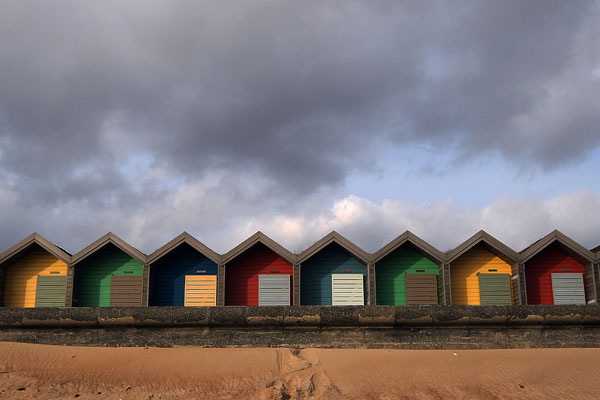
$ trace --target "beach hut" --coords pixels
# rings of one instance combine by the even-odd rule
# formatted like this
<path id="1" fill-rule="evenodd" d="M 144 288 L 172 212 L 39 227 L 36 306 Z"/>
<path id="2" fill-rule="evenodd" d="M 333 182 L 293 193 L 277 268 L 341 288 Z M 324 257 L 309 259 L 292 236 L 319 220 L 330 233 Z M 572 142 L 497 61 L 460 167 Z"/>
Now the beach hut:
<path id="1" fill-rule="evenodd" d="M 443 268 L 444 254 L 411 232 L 407 231 L 383 247 L 373 255 L 372 263 L 374 271 L 374 279 L 372 284 L 374 288 L 375 298 L 372 304 L 383 305 L 406 305 L 429 304 L 442 304 L 441 290 L 442 280 L 438 278 Z"/>
<path id="2" fill-rule="evenodd" d="M 148 256 L 147 262 L 149 269 L 149 306 L 217 306 L 217 282 L 218 266 L 221 260 L 220 256 L 186 232 L 184 232 Z"/>
<path id="3" fill-rule="evenodd" d="M 224 304 L 228 306 L 260 306 L 293 305 L 293 267 L 296 256 L 261 232 L 257 232 L 223 256 L 222 261 L 225 271 Z"/>
<path id="4" fill-rule="evenodd" d="M 368 303 L 368 293 L 367 266 L 370 261 L 370 255 L 336 232 L 333 231 L 308 248 L 298 256 L 298 260 L 300 280 L 300 305 L 363 305 Z"/>
<path id="5" fill-rule="evenodd" d="M 68 265 L 71 258 L 70 254 L 50 242 L 37 233 L 34 233 L 0 254 L 0 305 L 7 307 L 62 307 L 66 306 L 67 277 Z"/>
<path id="6" fill-rule="evenodd" d="M 597 302 L 596 285 L 594 271 L 594 254 L 556 229 L 521 252 L 521 267 L 524 272 L 526 299 L 526 304 L 582 304 L 593 303 Z"/>
<path id="7" fill-rule="evenodd" d="M 74 274 L 74 286 L 72 296 L 72 306 L 87 307 L 132 306 L 148 305 L 143 297 L 145 282 L 147 282 L 144 265 L 146 261 L 146 256 L 125 242 L 114 234 L 110 232 L 105 235 L 76 254 L 72 258 L 72 263 Z"/>
<path id="8" fill-rule="evenodd" d="M 461 305 L 499 305 L 520 304 L 518 265 L 519 257 L 518 253 L 484 231 L 479 231 L 455 249 L 446 253 L 446 261 L 444 274 L 449 277 L 448 281 L 450 289 L 448 304 Z"/>

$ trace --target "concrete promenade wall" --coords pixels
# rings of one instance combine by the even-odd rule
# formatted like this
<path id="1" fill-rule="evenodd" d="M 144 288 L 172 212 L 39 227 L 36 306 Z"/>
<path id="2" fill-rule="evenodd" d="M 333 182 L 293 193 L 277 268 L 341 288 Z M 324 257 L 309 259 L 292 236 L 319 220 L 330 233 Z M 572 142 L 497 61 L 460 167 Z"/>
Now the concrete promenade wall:
<path id="1" fill-rule="evenodd" d="M 596 305 L 566 306 L 514 306 L 346 306 L 342 307 L 312 306 L 272 307 L 134 307 L 112 308 L 49 308 L 27 309 L 0 308 L 0 341 L 9 341 L 69 345 L 110 346 L 147 346 L 266 347 L 381 348 L 401 348 L 424 349 L 564 347 L 600 347 L 600 308 Z"/>

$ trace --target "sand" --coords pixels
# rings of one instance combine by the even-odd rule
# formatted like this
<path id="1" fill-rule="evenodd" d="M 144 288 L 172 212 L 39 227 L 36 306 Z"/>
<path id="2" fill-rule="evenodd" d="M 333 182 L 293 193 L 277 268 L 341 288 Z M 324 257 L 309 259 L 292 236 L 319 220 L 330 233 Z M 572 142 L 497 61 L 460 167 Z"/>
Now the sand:
<path id="1" fill-rule="evenodd" d="M 526 399 L 549 398 L 600 399 L 600 349 L 461 350 L 457 351 L 435 350 L 262 349 L 256 348 L 205 349 L 201 348 L 114 348 L 68 347 L 0 342 L 0 399 L 60 398 L 99 399 L 167 399 L 182 398 L 231 399 L 302 399 L 306 398 L 325 399 Z"/>

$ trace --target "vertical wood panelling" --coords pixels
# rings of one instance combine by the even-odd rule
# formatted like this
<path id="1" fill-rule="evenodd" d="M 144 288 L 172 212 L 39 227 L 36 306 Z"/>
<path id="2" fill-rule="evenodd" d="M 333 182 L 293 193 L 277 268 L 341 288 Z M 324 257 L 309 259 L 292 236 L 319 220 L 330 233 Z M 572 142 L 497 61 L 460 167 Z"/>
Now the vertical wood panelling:
<path id="1" fill-rule="evenodd" d="M 224 306 L 225 304 L 225 286 L 226 266 L 224 265 L 219 265 L 218 268 L 218 276 L 217 283 L 218 287 L 217 300 L 217 305 L 220 306 Z"/>
<path id="2" fill-rule="evenodd" d="M 142 263 L 133 258 L 112 244 L 109 243 L 82 261 L 75 265 L 74 304 L 77 300 L 76 306 L 83 307 L 106 307 L 110 306 L 110 299 L 111 279 L 113 275 L 143 276 L 143 267 Z M 140 286 L 142 282 L 140 278 Z"/>
<path id="3" fill-rule="evenodd" d="M 2 266 L 0 266 L 0 307 L 4 307 L 4 295 L 5 289 L 6 267 Z"/>
<path id="4" fill-rule="evenodd" d="M 376 266 L 377 305 L 407 305 L 406 294 L 406 286 L 405 275 L 422 273 L 439 275 L 439 267 L 437 263 L 431 260 L 418 251 L 414 245 L 407 243 L 396 249 L 378 262 Z M 441 301 L 438 297 L 437 302 Z"/>
<path id="5" fill-rule="evenodd" d="M 577 273 L 584 274 L 584 266 L 566 253 L 562 247 L 557 243 L 553 243 L 541 251 L 525 263 L 524 267 L 525 271 L 527 298 L 527 304 L 545 304 L 549 305 L 554 304 L 553 299 L 551 273 Z M 588 296 L 586 292 L 586 302 Z"/>
<path id="6" fill-rule="evenodd" d="M 225 305 L 252 306 L 258 306 L 258 274 L 275 274 L 288 275 L 291 283 L 289 287 L 293 287 L 293 265 L 275 253 L 262 243 L 257 243 L 243 253 L 227 264 L 227 268 L 225 276 Z M 290 302 L 293 302 L 293 293 L 290 293 Z"/>
<path id="7" fill-rule="evenodd" d="M 218 265 L 185 242 L 173 250 L 153 263 L 150 268 L 149 306 L 184 306 L 185 277 L 193 275 L 207 275 L 216 276 L 218 272 Z"/>
<path id="8" fill-rule="evenodd" d="M 478 273 L 492 273 L 507 274 L 512 278 L 512 266 L 507 263 L 486 249 L 482 244 L 477 244 L 451 263 L 450 268 L 450 272 L 452 304 L 459 305 L 480 305 L 480 294 Z"/>
<path id="9" fill-rule="evenodd" d="M 145 264 L 143 265 L 142 282 L 142 306 L 148 306 L 149 298 L 149 266 Z"/>
<path id="10" fill-rule="evenodd" d="M 368 282 L 367 289 L 369 302 L 368 300 L 368 305 L 373 305 L 377 304 L 376 301 L 376 285 L 375 266 L 372 262 L 371 264 L 367 264 Z"/>
<path id="11" fill-rule="evenodd" d="M 297 304 L 296 305 L 300 304 L 300 281 L 301 269 L 299 265 L 294 265 L 294 273 L 293 280 L 294 284 L 293 291 L 294 294 L 293 299 L 293 304 Z"/>
<path id="12" fill-rule="evenodd" d="M 356 259 L 342 247 L 338 244 L 334 242 L 324 248 L 304 262 L 301 267 L 301 305 L 332 305 L 332 297 L 331 276 L 335 273 L 358 273 L 362 274 L 364 278 L 363 287 L 366 286 L 366 265 Z M 365 291 L 365 301 L 367 300 Z"/>
<path id="13" fill-rule="evenodd" d="M 74 282 L 74 270 L 73 266 L 69 265 L 68 267 L 67 274 L 66 295 L 65 302 L 65 306 L 67 307 L 71 307 L 72 305 L 73 294 Z"/>
<path id="14" fill-rule="evenodd" d="M 4 302 L 4 307 L 35 307 L 37 280 L 38 275 L 44 275 L 67 276 L 67 264 L 52 255 L 40 247 L 36 247 L 27 254 L 8 267 L 6 272 Z"/>
<path id="15" fill-rule="evenodd" d="M 525 304 L 522 302 L 521 287 L 519 271 L 519 263 L 514 263 L 511 267 L 512 276 L 511 279 L 511 287 L 513 296 L 514 304 Z"/>

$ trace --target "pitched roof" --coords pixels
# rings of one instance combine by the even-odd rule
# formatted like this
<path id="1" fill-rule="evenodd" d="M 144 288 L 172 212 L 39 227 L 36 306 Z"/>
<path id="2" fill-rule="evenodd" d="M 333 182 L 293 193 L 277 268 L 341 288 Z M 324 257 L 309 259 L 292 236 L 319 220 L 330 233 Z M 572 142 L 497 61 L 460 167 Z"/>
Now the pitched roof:
<path id="1" fill-rule="evenodd" d="M 127 243 L 112 232 L 109 232 L 71 257 L 73 265 L 78 263 L 102 248 L 109 243 L 112 244 L 136 260 L 144 263 L 146 262 L 147 256 Z"/>
<path id="2" fill-rule="evenodd" d="M 593 253 L 558 230 L 554 230 L 542 238 L 532 244 L 520 252 L 521 258 L 521 262 L 525 262 L 527 261 L 554 242 L 558 242 L 573 253 L 588 262 L 593 262 L 595 258 Z"/>
<path id="3" fill-rule="evenodd" d="M 372 262 L 375 263 L 379 261 L 392 252 L 406 243 L 410 243 L 416 247 L 426 255 L 440 263 L 444 261 L 445 257 L 444 253 L 434 247 L 420 238 L 416 235 L 409 231 L 406 231 L 388 243 L 375 253 L 374 252 Z"/>
<path id="4" fill-rule="evenodd" d="M 69 253 L 55 245 L 37 233 L 33 233 L 0 254 L 0 264 L 14 260 L 20 256 L 25 251 L 35 245 L 39 246 L 54 256 L 66 263 L 71 262 L 71 256 Z"/>
<path id="5" fill-rule="evenodd" d="M 598 263 L 600 263 L 600 245 L 591 250 L 593 254 L 594 253 L 595 255 L 597 264 Z"/>
<path id="6" fill-rule="evenodd" d="M 292 253 L 279 244 L 262 232 L 258 231 L 247 239 L 222 256 L 222 263 L 225 264 L 233 260 L 256 244 L 261 243 L 287 261 L 293 265 L 296 261 L 296 255 Z"/>
<path id="7" fill-rule="evenodd" d="M 332 231 L 321 239 L 309 247 L 304 251 L 298 255 L 298 263 L 302 263 L 323 249 L 331 243 L 336 243 L 362 262 L 366 264 L 370 263 L 371 259 L 370 254 L 366 252 L 340 234 L 335 231 Z"/>
<path id="8" fill-rule="evenodd" d="M 494 237 L 482 230 L 481 230 L 454 249 L 447 252 L 446 255 L 446 262 L 450 263 L 454 261 L 462 255 L 478 244 L 482 242 L 495 254 L 506 261 L 510 261 L 512 264 L 518 262 L 520 258 L 518 253 Z"/>
<path id="9" fill-rule="evenodd" d="M 217 265 L 221 263 L 221 255 L 215 252 L 199 241 L 187 232 L 183 232 L 164 245 L 153 252 L 147 257 L 147 263 L 150 264 L 156 261 L 174 250 L 182 244 L 185 243 L 193 248 L 203 255 L 217 264 Z"/>

